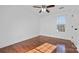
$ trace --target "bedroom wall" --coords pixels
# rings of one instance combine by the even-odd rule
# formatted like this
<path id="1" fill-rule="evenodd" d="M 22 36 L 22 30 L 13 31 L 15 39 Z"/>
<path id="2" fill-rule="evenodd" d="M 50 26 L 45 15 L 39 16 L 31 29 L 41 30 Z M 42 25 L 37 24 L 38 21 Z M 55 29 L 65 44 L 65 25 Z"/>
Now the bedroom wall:
<path id="1" fill-rule="evenodd" d="M 48 16 L 41 19 L 41 25 L 40 34 L 54 37 L 62 38 L 67 39 L 71 39 L 71 33 L 70 29 L 71 31 L 70 27 L 71 27 L 70 23 L 71 23 L 69 19 L 69 17 L 66 13 L 62 13 L 60 14 L 54 14 L 48 15 Z M 57 25 L 56 27 L 57 23 L 57 16 L 61 16 L 59 15 L 64 16 L 66 16 L 66 31 L 64 32 L 57 32 Z"/>
<path id="2" fill-rule="evenodd" d="M 30 10 L 27 10 L 31 7 L 27 6 L 28 7 L 24 6 L 0 6 L 0 48 L 13 44 L 27 39 L 37 36 L 39 33 L 39 20 L 36 19 L 39 19 L 35 16 L 37 15 L 35 15 L 31 12 L 31 8 Z"/>

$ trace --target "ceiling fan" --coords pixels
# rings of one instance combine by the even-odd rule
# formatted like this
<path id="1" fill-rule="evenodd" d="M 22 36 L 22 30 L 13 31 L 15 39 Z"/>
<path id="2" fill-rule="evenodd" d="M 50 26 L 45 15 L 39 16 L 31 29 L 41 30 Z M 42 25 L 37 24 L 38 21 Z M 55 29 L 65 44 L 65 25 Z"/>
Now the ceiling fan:
<path id="1" fill-rule="evenodd" d="M 42 6 L 38 5 L 36 6 L 32 6 L 35 8 L 40 8 L 41 10 L 40 9 L 39 13 L 44 12 L 50 13 L 48 12 L 51 12 L 47 9 L 50 8 L 55 7 L 55 5 L 40 5 Z"/>

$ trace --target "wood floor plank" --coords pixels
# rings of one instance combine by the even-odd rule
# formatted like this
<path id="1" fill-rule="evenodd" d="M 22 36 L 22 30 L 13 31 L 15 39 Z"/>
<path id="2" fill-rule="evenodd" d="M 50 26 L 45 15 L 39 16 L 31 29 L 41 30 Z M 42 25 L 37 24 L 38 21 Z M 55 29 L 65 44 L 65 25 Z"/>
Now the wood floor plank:
<path id="1" fill-rule="evenodd" d="M 47 42 L 48 43 L 54 44 L 55 45 L 60 44 L 64 44 L 66 48 L 66 52 L 69 53 L 77 53 L 78 52 L 76 46 L 69 40 L 62 39 L 51 37 L 43 36 L 42 35 L 35 37 L 21 42 L 19 42 L 15 44 L 2 48 L 0 50 L 1 53 L 23 53 L 31 50 L 41 45 L 42 44 Z M 56 52 L 56 51 L 57 50 L 53 51 Z"/>

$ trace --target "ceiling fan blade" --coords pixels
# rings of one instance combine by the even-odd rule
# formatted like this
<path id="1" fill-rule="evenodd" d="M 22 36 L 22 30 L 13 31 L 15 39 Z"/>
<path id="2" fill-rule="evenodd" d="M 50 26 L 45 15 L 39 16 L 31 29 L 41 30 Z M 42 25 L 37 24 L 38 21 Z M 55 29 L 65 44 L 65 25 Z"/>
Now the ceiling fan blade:
<path id="1" fill-rule="evenodd" d="M 50 5 L 48 6 L 46 7 L 48 8 L 55 7 L 55 5 Z"/>
<path id="2" fill-rule="evenodd" d="M 47 11 L 49 14 L 50 11 L 46 9 L 46 13 Z"/>
<path id="3" fill-rule="evenodd" d="M 41 10 L 38 12 L 41 13 L 43 11 Z"/>
<path id="4" fill-rule="evenodd" d="M 58 9 L 63 9 L 65 7 L 61 7 Z"/>
<path id="5" fill-rule="evenodd" d="M 42 7 L 36 6 L 32 6 L 35 8 L 40 8 Z"/>

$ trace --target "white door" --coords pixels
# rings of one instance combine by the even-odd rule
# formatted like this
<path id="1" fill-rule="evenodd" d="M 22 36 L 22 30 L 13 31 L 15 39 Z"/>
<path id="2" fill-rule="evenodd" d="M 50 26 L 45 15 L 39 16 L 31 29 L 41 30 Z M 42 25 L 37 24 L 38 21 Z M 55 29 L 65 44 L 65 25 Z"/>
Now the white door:
<path id="1" fill-rule="evenodd" d="M 78 49 L 79 47 L 79 25 L 78 24 L 74 22 L 75 26 L 74 24 L 72 29 L 73 33 L 73 37 L 72 35 L 75 45 L 77 46 Z"/>
<path id="2" fill-rule="evenodd" d="M 78 15 L 74 15 L 76 16 L 72 17 L 71 21 L 72 23 L 71 30 L 72 28 L 72 38 L 74 43 L 77 47 L 78 49 L 79 47 L 79 16 Z"/>

